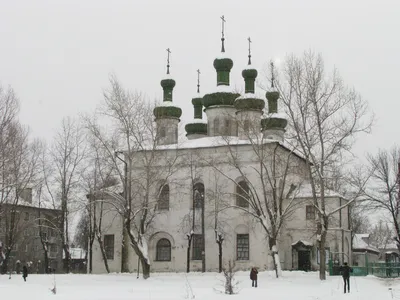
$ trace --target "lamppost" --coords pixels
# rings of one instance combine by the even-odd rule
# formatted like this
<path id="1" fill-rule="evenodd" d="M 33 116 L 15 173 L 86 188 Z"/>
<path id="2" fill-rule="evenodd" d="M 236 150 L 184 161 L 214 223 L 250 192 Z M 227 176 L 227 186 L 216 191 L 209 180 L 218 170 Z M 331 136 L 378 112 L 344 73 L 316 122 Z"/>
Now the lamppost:
<path id="1" fill-rule="evenodd" d="M 126 210 L 128 210 L 129 200 L 129 194 L 130 194 L 128 190 L 128 165 L 126 161 L 117 155 L 120 154 L 125 154 L 121 151 L 116 151 L 115 153 L 115 157 L 124 163 L 124 187 L 123 191 L 125 202 L 124 206 L 124 211 L 122 224 L 123 228 L 122 237 L 121 260 L 121 272 L 129 272 L 128 261 L 128 251 L 127 247 L 128 241 L 128 234 L 125 221 L 126 221 L 126 215 L 130 212 Z"/>

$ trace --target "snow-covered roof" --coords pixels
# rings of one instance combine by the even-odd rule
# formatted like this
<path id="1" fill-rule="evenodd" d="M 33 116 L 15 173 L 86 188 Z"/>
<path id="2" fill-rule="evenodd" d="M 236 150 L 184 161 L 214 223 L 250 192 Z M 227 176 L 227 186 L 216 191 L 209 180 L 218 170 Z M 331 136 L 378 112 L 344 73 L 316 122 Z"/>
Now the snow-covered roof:
<path id="1" fill-rule="evenodd" d="M 313 196 L 311 185 L 312 184 L 306 183 L 304 184 L 303 184 L 294 192 L 296 193 L 295 196 L 297 198 L 309 198 Z M 344 199 L 346 198 L 339 193 L 329 189 L 325 189 L 325 197 L 339 197 Z M 319 194 L 317 190 L 317 192 L 317 197 Z"/>
<path id="2" fill-rule="evenodd" d="M 227 54 L 227 52 L 220 52 L 219 55 L 214 59 L 219 59 L 230 58 Z"/>
<path id="3" fill-rule="evenodd" d="M 299 240 L 297 241 L 293 243 L 292 242 L 292 246 L 295 246 L 299 244 L 303 244 L 305 246 L 312 247 L 313 245 L 313 243 L 305 240 Z"/>
<path id="4" fill-rule="evenodd" d="M 374 252 L 379 254 L 381 252 L 376 247 L 369 245 L 369 243 L 364 240 L 369 238 L 369 234 L 355 234 L 353 240 L 353 244 L 352 246 L 353 250 L 362 250 Z"/>
<path id="5" fill-rule="evenodd" d="M 157 150 L 177 149 L 177 148 L 181 149 L 202 148 L 220 147 L 225 146 L 232 145 L 230 146 L 237 145 L 250 145 L 251 141 L 244 139 L 240 139 L 236 136 L 215 136 L 211 137 L 207 136 L 202 138 L 190 140 L 189 139 L 185 140 L 181 143 L 179 145 L 175 144 L 169 145 L 161 145 L 157 146 Z M 260 136 L 260 141 L 262 140 L 265 144 L 275 142 L 277 142 L 272 140 L 264 139 Z"/>
<path id="6" fill-rule="evenodd" d="M 236 101 L 238 99 L 253 99 L 257 98 L 256 99 L 258 98 L 255 93 L 246 93 L 242 95 L 237 98 L 236 97 Z"/>
<path id="7" fill-rule="evenodd" d="M 287 119 L 287 115 L 283 113 L 268 113 L 263 117 L 272 118 Z"/>
<path id="8" fill-rule="evenodd" d="M 187 124 L 200 123 L 207 123 L 205 120 L 197 118 L 194 119 Z"/>
<path id="9" fill-rule="evenodd" d="M 214 91 L 215 92 L 217 92 L 222 93 L 220 92 L 227 93 L 234 93 L 234 92 L 231 86 L 227 85 L 218 85 Z M 211 93 L 213 93 L 212 91 Z"/>
<path id="10" fill-rule="evenodd" d="M 384 249 L 396 249 L 397 251 L 398 247 L 397 249 L 397 244 L 394 242 L 393 242 L 386 244 L 386 245 Z"/>
<path id="11" fill-rule="evenodd" d="M 19 198 L 17 202 L 15 199 L 10 199 L 10 201 L 6 201 L 1 204 L 6 205 L 10 205 L 15 206 L 26 207 L 39 208 L 39 202 L 34 200 L 31 202 L 26 201 L 21 198 Z M 40 208 L 43 209 L 53 210 L 57 210 L 48 203 L 47 202 L 43 202 L 40 204 Z"/>
<path id="12" fill-rule="evenodd" d="M 164 77 L 163 76 L 161 80 L 173 79 L 174 78 L 170 75 L 172 74 L 165 74 Z"/>
<path id="13" fill-rule="evenodd" d="M 164 101 L 159 104 L 157 104 L 157 107 L 172 107 L 170 106 L 178 107 L 171 101 Z"/>

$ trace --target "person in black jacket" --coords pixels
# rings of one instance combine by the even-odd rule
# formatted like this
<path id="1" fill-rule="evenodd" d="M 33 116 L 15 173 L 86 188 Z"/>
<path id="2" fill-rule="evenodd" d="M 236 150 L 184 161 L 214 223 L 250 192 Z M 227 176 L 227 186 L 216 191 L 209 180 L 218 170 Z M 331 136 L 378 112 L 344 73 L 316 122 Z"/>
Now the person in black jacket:
<path id="1" fill-rule="evenodd" d="M 26 280 L 26 279 L 28 276 L 28 271 L 27 266 L 24 265 L 23 268 L 23 278 L 25 282 Z"/>
<path id="2" fill-rule="evenodd" d="M 251 270 L 250 274 L 250 278 L 252 282 L 252 287 L 257 287 L 258 271 L 256 267 L 253 267 Z"/>
<path id="3" fill-rule="evenodd" d="M 348 266 L 348 265 L 346 261 L 343 266 L 340 267 L 340 271 L 342 275 L 344 283 L 344 293 L 346 293 L 346 285 L 347 287 L 347 291 L 349 294 L 350 290 L 350 273 L 354 271 L 353 270 L 352 268 Z"/>

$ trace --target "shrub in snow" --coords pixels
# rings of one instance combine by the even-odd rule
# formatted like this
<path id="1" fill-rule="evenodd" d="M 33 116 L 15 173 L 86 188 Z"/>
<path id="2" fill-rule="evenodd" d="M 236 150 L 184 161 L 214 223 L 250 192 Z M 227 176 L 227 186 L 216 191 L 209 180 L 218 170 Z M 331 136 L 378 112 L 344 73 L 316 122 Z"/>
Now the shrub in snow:
<path id="1" fill-rule="evenodd" d="M 236 294 L 238 291 L 237 284 L 238 284 L 234 278 L 235 274 L 234 270 L 235 264 L 230 259 L 227 267 L 223 268 L 223 274 L 225 278 L 225 286 L 224 284 L 225 290 L 225 294 L 231 294 L 229 295 Z"/>

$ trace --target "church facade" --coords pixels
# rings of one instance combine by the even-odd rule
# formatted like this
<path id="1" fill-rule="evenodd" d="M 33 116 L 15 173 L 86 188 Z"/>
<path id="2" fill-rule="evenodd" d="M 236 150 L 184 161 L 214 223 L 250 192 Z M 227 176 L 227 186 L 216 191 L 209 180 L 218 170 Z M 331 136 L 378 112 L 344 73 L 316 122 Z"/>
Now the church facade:
<path id="1" fill-rule="evenodd" d="M 229 260 L 234 262 L 236 269 L 248 270 L 253 266 L 263 269 L 273 269 L 273 259 L 267 231 L 271 229 L 268 224 L 268 207 L 262 204 L 274 195 L 270 189 L 278 189 L 285 218 L 280 224 L 279 233 L 276 237 L 276 248 L 282 269 L 291 270 L 317 270 L 320 263 L 316 227 L 317 213 L 314 206 L 304 158 L 290 149 L 285 142 L 286 117 L 278 111 L 279 94 L 272 84 L 271 89 L 266 94 L 266 101 L 255 96 L 256 69 L 252 68 L 250 52 L 248 67 L 242 71 L 245 88 L 243 96 L 232 91 L 229 78 L 233 62 L 226 54 L 223 43 L 221 54 L 214 61 L 217 77 L 216 90 L 202 96 L 198 95 L 192 99 L 194 110 L 194 120 L 185 126 L 187 140 L 180 142 L 178 129 L 182 110 L 172 102 L 175 83 L 167 68 L 167 77 L 160 82 L 164 92 L 163 102 L 153 110 L 157 127 L 157 145 L 151 154 L 157 158 L 152 166 L 153 174 L 151 190 L 146 191 L 151 203 L 152 218 L 144 236 L 152 272 L 217 271 L 221 264 L 225 266 Z M 93 273 L 106 273 L 103 260 L 106 256 L 110 272 L 121 272 L 123 219 L 113 206 L 104 202 L 102 207 L 108 210 L 102 217 L 102 231 L 105 254 L 100 251 L 100 245 L 95 241 L 93 252 Z M 325 249 L 327 256 L 345 262 L 351 258 L 351 232 L 348 208 L 343 208 L 332 216 Z M 141 153 L 134 153 L 129 176 L 142 179 L 141 173 L 146 167 Z M 344 205 L 348 201 L 335 192 L 329 191 L 326 198 L 327 207 L 334 208 Z M 132 248 L 128 247 L 128 258 L 129 271 L 136 272 L 138 267 L 138 258 Z M 261 165 L 267 165 L 277 184 L 269 187 L 264 185 L 269 177 L 261 177 L 262 169 Z M 131 191 L 138 191 L 135 185 L 141 185 L 139 179 L 132 184 Z M 271 160 L 279 158 L 286 158 L 279 162 Z M 203 110 L 208 120 L 203 121 Z"/>

